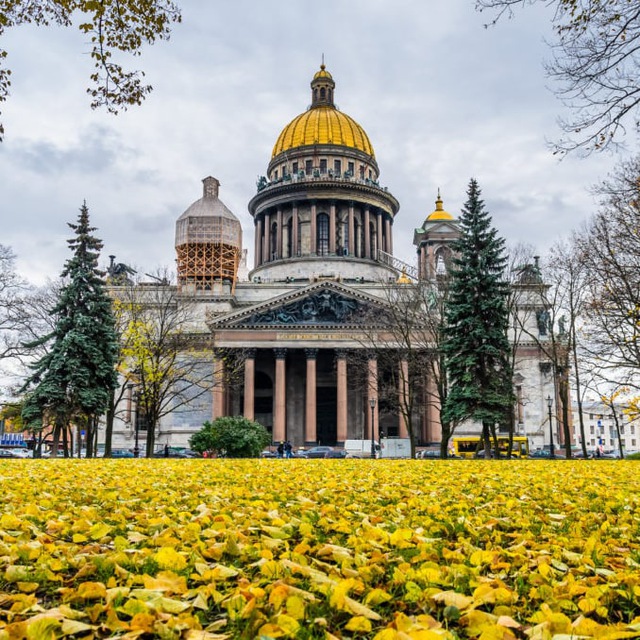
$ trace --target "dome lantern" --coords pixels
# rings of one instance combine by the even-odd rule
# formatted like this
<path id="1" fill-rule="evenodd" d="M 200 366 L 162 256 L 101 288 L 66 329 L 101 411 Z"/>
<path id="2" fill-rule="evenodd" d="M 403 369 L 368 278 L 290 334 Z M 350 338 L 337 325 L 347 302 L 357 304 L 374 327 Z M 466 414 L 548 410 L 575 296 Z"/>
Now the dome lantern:
<path id="1" fill-rule="evenodd" d="M 320 66 L 320 71 L 316 72 L 311 82 L 312 96 L 311 108 L 315 108 L 321 106 L 326 106 L 335 107 L 333 100 L 333 95 L 335 83 L 330 73 L 326 69 L 324 63 Z"/>

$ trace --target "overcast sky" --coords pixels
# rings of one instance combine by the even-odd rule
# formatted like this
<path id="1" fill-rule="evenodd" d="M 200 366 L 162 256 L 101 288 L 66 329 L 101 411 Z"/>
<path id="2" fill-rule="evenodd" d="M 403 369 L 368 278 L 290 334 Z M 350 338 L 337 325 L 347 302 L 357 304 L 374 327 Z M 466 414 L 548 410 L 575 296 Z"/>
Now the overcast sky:
<path id="1" fill-rule="evenodd" d="M 323 56 L 336 83 L 335 104 L 362 125 L 372 141 L 381 173 L 380 182 L 399 199 L 401 207 L 394 226 L 394 253 L 403 260 L 414 262 L 413 231 L 433 209 L 438 187 L 446 210 L 458 216 L 470 177 L 477 178 L 496 227 L 509 243 L 531 243 L 543 254 L 553 241 L 581 224 L 595 208 L 587 189 L 612 170 L 617 158 L 607 155 L 557 160 L 546 145 L 556 134 L 561 105 L 548 89 L 543 69 L 550 14 L 542 6 L 522 10 L 515 19 L 485 30 L 489 16 L 475 12 L 472 0 L 324 0 L 320 2 L 265 3 L 258 0 L 181 1 L 184 23 L 175 26 L 171 40 L 150 46 L 130 65 L 144 69 L 155 90 L 144 104 L 116 117 L 90 109 L 86 89 L 92 68 L 85 36 L 74 29 L 22 27 L 8 31 L 3 40 L 12 74 L 12 95 L 2 107 L 6 136 L 0 147 L 0 243 L 14 248 L 19 272 L 36 284 L 58 276 L 69 253 L 66 242 L 83 200 L 104 243 L 103 265 L 111 254 L 145 273 L 166 265 L 173 269 L 175 220 L 202 194 L 201 179 L 211 174 L 221 180 L 220 198 L 241 220 L 252 267 L 253 225 L 246 206 L 256 191 L 256 177 L 265 173 L 274 143 L 283 127 L 310 104 L 309 83 Z"/>

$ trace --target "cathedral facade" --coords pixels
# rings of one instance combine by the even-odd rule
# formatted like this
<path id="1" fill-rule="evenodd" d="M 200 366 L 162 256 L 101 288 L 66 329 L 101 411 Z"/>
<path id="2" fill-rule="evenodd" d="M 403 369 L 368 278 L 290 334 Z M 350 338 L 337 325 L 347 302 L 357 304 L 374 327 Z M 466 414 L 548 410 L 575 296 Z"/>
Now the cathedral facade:
<path id="1" fill-rule="evenodd" d="M 311 106 L 286 125 L 277 138 L 267 168 L 248 207 L 254 226 L 254 268 L 244 274 L 241 223 L 219 198 L 220 184 L 213 176 L 203 179 L 203 195 L 179 217 L 176 226 L 177 278 L 175 296 L 194 309 L 192 329 L 211 347 L 212 381 L 210 393 L 201 396 L 189 410 L 166 414 L 157 429 L 157 445 L 188 446 L 189 437 L 207 420 L 226 415 L 242 415 L 260 422 L 271 431 L 274 442 L 289 440 L 296 446 L 343 443 L 346 439 L 413 435 L 417 444 L 428 445 L 440 442 L 439 408 L 428 392 L 430 382 L 426 370 L 409 417 L 386 399 L 390 396 L 381 386 L 389 384 L 372 342 L 371 319 L 388 311 L 390 289 L 417 282 L 434 281 L 447 272 L 451 242 L 460 235 L 456 219 L 444 209 L 439 193 L 435 209 L 415 231 L 416 264 L 410 265 L 393 258 L 393 227 L 401 206 L 388 188 L 382 185 L 373 146 L 363 127 L 335 106 L 335 82 L 323 64 L 311 81 Z M 533 342 L 522 345 L 516 367 L 518 429 L 543 445 L 547 392 L 553 394 L 553 383 L 541 362 L 540 351 Z M 539 283 L 523 280 L 519 286 L 525 320 L 535 329 L 535 313 L 540 311 Z M 131 446 L 134 429 L 130 411 L 115 426 L 113 447 Z M 396 363 L 399 372 L 407 370 L 406 354 L 398 344 Z M 400 374 L 396 397 L 415 391 Z M 166 282 L 150 286 L 167 287 Z"/>

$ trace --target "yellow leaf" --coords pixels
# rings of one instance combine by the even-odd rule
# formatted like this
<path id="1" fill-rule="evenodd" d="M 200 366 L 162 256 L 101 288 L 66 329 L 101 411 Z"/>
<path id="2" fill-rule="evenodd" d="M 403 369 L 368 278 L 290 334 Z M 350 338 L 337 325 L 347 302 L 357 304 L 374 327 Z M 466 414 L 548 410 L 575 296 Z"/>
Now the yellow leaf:
<path id="1" fill-rule="evenodd" d="M 99 523 L 92 526 L 89 531 L 90 538 L 93 540 L 98 540 L 108 535 L 113 528 L 105 523 Z"/>
<path id="2" fill-rule="evenodd" d="M 86 600 L 101 599 L 106 599 L 107 595 L 107 591 L 105 585 L 100 582 L 86 582 L 80 584 L 77 590 L 77 595 L 81 598 Z"/>
<path id="3" fill-rule="evenodd" d="M 385 591 L 379 588 L 375 588 L 368 593 L 363 602 L 368 605 L 377 605 L 388 601 L 392 599 L 392 596 Z"/>
<path id="4" fill-rule="evenodd" d="M 468 636 L 480 636 L 485 630 L 493 628 L 496 625 L 497 617 L 488 613 L 478 610 L 471 610 L 460 618 L 460 624 L 466 627 L 466 631 Z"/>
<path id="5" fill-rule="evenodd" d="M 57 620 L 53 618 L 48 618 L 46 617 L 35 620 L 28 624 L 26 636 L 27 640 L 56 640 L 59 636 L 61 629 L 61 623 Z"/>
<path id="6" fill-rule="evenodd" d="M 363 616 L 353 616 L 347 623 L 345 627 L 348 631 L 357 632 L 367 633 L 372 630 L 372 626 L 370 620 Z"/>
<path id="7" fill-rule="evenodd" d="M 380 615 L 374 611 L 362 604 L 346 596 L 345 595 L 344 601 L 347 609 L 353 614 L 363 616 L 371 620 L 375 620 L 377 621 L 382 619 Z"/>
<path id="8" fill-rule="evenodd" d="M 155 559 L 159 566 L 164 569 L 168 569 L 180 571 L 186 567 L 187 562 L 184 556 L 178 552 L 172 547 L 161 547 L 155 555 Z"/>
<path id="9" fill-rule="evenodd" d="M 431 598 L 438 603 L 442 603 L 446 606 L 453 606 L 462 611 L 470 606 L 473 602 L 474 598 L 452 591 L 443 591 L 432 596 Z"/>
<path id="10" fill-rule="evenodd" d="M 62 622 L 61 629 L 63 635 L 83 634 L 96 628 L 91 625 L 75 620 L 67 619 Z"/>
<path id="11" fill-rule="evenodd" d="M 290 595 L 286 600 L 286 614 L 297 620 L 303 620 L 305 617 L 305 611 L 306 607 L 305 602 L 300 596 L 294 595 Z"/>

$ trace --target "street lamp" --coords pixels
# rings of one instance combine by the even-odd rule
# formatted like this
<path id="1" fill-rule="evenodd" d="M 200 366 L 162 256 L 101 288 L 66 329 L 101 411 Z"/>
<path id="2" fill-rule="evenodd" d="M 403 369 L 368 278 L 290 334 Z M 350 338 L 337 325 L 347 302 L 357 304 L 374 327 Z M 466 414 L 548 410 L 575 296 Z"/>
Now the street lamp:
<path id="1" fill-rule="evenodd" d="M 371 458 L 373 459 L 376 457 L 375 452 L 374 428 L 374 412 L 376 404 L 376 399 L 372 397 L 369 402 L 370 402 L 371 412 Z"/>
<path id="2" fill-rule="evenodd" d="M 554 443 L 553 439 L 552 416 L 552 405 L 553 401 L 550 395 L 547 398 L 548 413 L 549 421 L 550 445 L 550 458 L 554 459 L 555 457 Z"/>
<path id="3" fill-rule="evenodd" d="M 139 404 L 140 394 L 137 390 L 134 395 L 135 404 L 134 423 L 134 446 L 133 453 L 135 458 L 138 458 L 140 453 L 139 444 Z"/>

